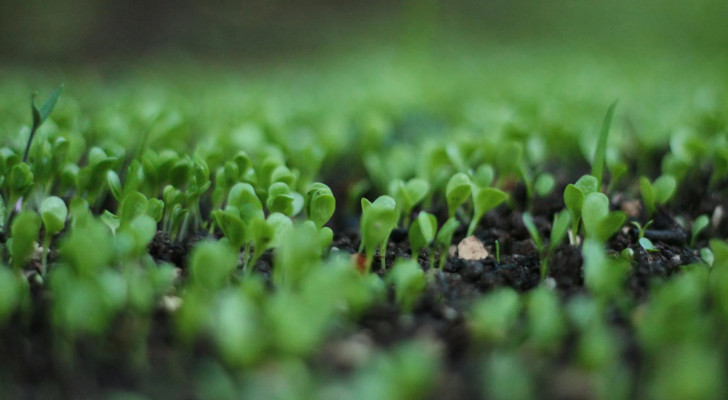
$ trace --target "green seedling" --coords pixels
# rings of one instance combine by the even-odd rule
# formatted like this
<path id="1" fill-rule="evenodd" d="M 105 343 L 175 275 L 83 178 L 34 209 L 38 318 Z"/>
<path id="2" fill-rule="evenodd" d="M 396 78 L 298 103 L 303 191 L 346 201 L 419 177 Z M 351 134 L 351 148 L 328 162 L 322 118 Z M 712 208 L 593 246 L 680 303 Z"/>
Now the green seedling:
<path id="1" fill-rule="evenodd" d="M 467 201 L 471 194 L 473 185 L 467 174 L 463 173 L 457 173 L 451 177 L 447 184 L 446 191 L 446 198 L 448 207 L 449 217 L 452 218 L 454 217 L 458 208 L 466 201 Z"/>
<path id="2" fill-rule="evenodd" d="M 353 383 L 353 399 L 367 399 L 374 395 L 381 399 L 391 399 L 412 400 L 426 398 L 433 392 L 439 371 L 440 363 L 437 353 L 430 342 L 419 339 L 400 344 L 389 351 L 378 354 L 366 364 Z"/>
<path id="3" fill-rule="evenodd" d="M 487 164 L 481 164 L 475 171 L 472 176 L 472 182 L 481 187 L 490 187 L 493 183 L 495 177 L 495 173 L 494 169 L 491 165 Z"/>
<path id="4" fill-rule="evenodd" d="M 27 280 L 20 274 L 18 274 L 5 266 L 1 264 L 0 269 L 0 327 L 2 327 L 8 319 L 20 305 L 21 300 L 23 296 L 24 286 L 27 286 Z"/>
<path id="5" fill-rule="evenodd" d="M 360 227 L 362 241 L 358 252 L 365 251 L 366 259 L 366 272 L 369 272 L 375 251 L 379 246 L 381 263 L 383 270 L 385 267 L 385 254 L 388 241 L 391 231 L 397 226 L 397 222 L 399 218 L 399 214 L 394 198 L 387 196 L 379 196 L 373 203 L 364 198 L 361 201 L 362 206 L 361 229 Z"/>
<path id="6" fill-rule="evenodd" d="M 638 238 L 640 239 L 644 237 L 645 233 L 646 230 L 653 224 L 653 220 L 649 220 L 643 227 L 638 221 L 632 221 L 631 224 L 637 229 L 638 233 Z"/>
<path id="7" fill-rule="evenodd" d="M 59 233 L 64 229 L 68 213 L 67 207 L 63 200 L 56 196 L 52 196 L 47 198 L 41 203 L 40 212 L 41 217 L 45 231 L 43 243 L 43 250 L 41 266 L 41 274 L 45 276 L 47 269 L 47 258 L 51 242 L 51 238 Z"/>
<path id="8" fill-rule="evenodd" d="M 609 201 L 605 194 L 598 192 L 594 192 L 585 197 L 582 208 L 582 216 L 584 228 L 587 238 L 593 238 L 601 242 L 605 242 L 620 229 L 626 220 L 626 215 L 620 211 L 609 212 Z"/>
<path id="9" fill-rule="evenodd" d="M 212 242 L 208 241 L 197 244 L 192 251 L 189 264 L 190 272 L 190 284 L 194 285 L 205 290 L 212 291 L 217 290 L 225 286 L 230 281 L 233 271 L 237 268 L 238 262 L 238 256 L 230 247 L 218 242 Z"/>
<path id="10" fill-rule="evenodd" d="M 24 194 L 28 192 L 34 183 L 34 175 L 29 165 L 24 162 L 20 162 L 13 165 L 5 179 L 4 186 L 8 188 L 8 196 L 7 209 L 5 219 L 5 227 L 10 223 L 14 213 L 22 209 L 23 198 Z"/>
<path id="11" fill-rule="evenodd" d="M 31 211 L 21 211 L 13 221 L 11 229 L 11 242 L 9 245 L 10 254 L 12 258 L 12 264 L 17 272 L 21 269 L 32 255 L 35 247 L 35 244 L 38 239 L 41 222 L 37 214 Z"/>
<path id="12" fill-rule="evenodd" d="M 715 261 L 715 257 L 711 249 L 707 247 L 700 249 L 699 253 L 701 260 L 706 263 L 709 267 L 713 266 Z"/>
<path id="13" fill-rule="evenodd" d="M 336 202 L 332 192 L 328 186 L 322 183 L 313 183 L 308 190 L 305 199 L 304 207 L 307 218 L 315 223 L 318 228 L 322 227 L 330 220 L 334 213 L 336 205 Z"/>
<path id="14" fill-rule="evenodd" d="M 570 213 L 565 210 L 553 216 L 554 218 L 549 243 L 546 245 L 543 241 L 539 232 L 534 223 L 530 213 L 527 212 L 523 214 L 522 218 L 525 225 L 538 250 L 541 261 L 541 280 L 544 280 L 548 271 L 548 263 L 550 255 L 563 240 L 567 233 L 570 220 Z"/>
<path id="15" fill-rule="evenodd" d="M 618 184 L 621 180 L 628 172 L 628 167 L 626 163 L 622 161 L 616 161 L 612 162 L 608 162 L 608 167 L 610 174 L 610 181 L 607 189 L 607 193 L 613 193 Z"/>
<path id="16" fill-rule="evenodd" d="M 695 219 L 692 226 L 691 234 L 690 247 L 695 247 L 698 238 L 701 232 L 702 232 L 710 225 L 710 221 L 707 215 L 701 215 Z"/>
<path id="17" fill-rule="evenodd" d="M 217 297 L 214 307 L 210 307 L 211 315 L 209 329 L 222 359 L 229 365 L 235 367 L 249 366 L 260 358 L 265 347 L 266 341 L 266 335 L 262 328 L 262 317 L 258 308 L 242 290 L 227 290 L 220 293 Z M 242 347 L 240 343 L 247 343 Z"/>
<path id="18" fill-rule="evenodd" d="M 455 232 L 460 225 L 459 221 L 455 217 L 451 217 L 442 226 L 436 236 L 435 241 L 435 247 L 439 253 L 440 257 L 438 265 L 438 269 L 442 270 L 446 261 L 449 249 L 452 243 L 452 239 Z"/>
<path id="19" fill-rule="evenodd" d="M 411 259 L 409 260 L 400 260 L 396 261 L 392 269 L 387 276 L 387 280 L 394 285 L 395 293 L 395 300 L 402 310 L 407 313 L 411 312 L 420 295 L 424 290 L 426 286 L 426 278 L 424 273 L 417 261 Z"/>
<path id="20" fill-rule="evenodd" d="M 607 145 L 610 128 L 613 117 L 614 111 L 617 105 L 618 101 L 614 101 L 609 107 L 603 121 L 594 155 L 592 165 L 591 175 L 597 179 L 597 189 L 601 190 L 603 179 L 603 174 L 606 161 Z"/>
<path id="21" fill-rule="evenodd" d="M 529 335 L 529 342 L 538 349 L 544 351 L 551 351 L 558 347 L 561 339 L 566 332 L 565 318 L 561 310 L 562 308 L 556 293 L 548 289 L 542 284 L 530 293 L 527 303 L 527 320 Z"/>
<path id="22" fill-rule="evenodd" d="M 507 193 L 495 188 L 487 188 L 473 187 L 472 198 L 474 207 L 473 216 L 469 225 L 467 233 L 467 237 L 473 235 L 482 217 L 489 211 L 493 209 L 505 201 L 508 197 Z"/>
<path id="23" fill-rule="evenodd" d="M 269 212 L 273 213 L 278 212 L 290 216 L 294 216 L 301 207 L 296 205 L 296 197 L 287 184 L 283 182 L 274 182 L 268 189 L 268 197 L 266 203 Z"/>
<path id="24" fill-rule="evenodd" d="M 612 259 L 607 256 L 604 251 L 604 245 L 599 241 L 592 239 L 587 239 L 584 243 L 582 251 L 584 262 L 584 284 L 597 298 L 603 301 L 619 297 L 622 292 L 621 287 L 629 271 L 629 263 L 622 259 Z"/>
<path id="25" fill-rule="evenodd" d="M 30 134 L 24 153 L 22 161 L 27 162 L 31 146 L 38 129 L 45 122 L 52 112 L 61 93 L 64 85 L 60 85 L 55 89 L 42 105 L 39 109 L 35 103 L 35 92 L 31 97 L 32 124 Z"/>
<path id="26" fill-rule="evenodd" d="M 412 257 L 416 259 L 422 250 L 434 241 L 437 230 L 437 221 L 435 216 L 422 210 L 411 225 L 409 232 L 409 240 L 411 248 Z M 431 256 L 431 261 L 430 265 L 435 266 Z"/>
<path id="27" fill-rule="evenodd" d="M 536 179 L 533 186 L 534 190 L 537 195 L 541 197 L 545 197 L 549 195 L 553 190 L 555 186 L 555 180 L 552 174 L 546 173 L 541 173 Z"/>
<path id="28" fill-rule="evenodd" d="M 312 223 L 308 224 L 304 223 L 289 229 L 281 235 L 280 245 L 276 248 L 273 273 L 273 282 L 280 288 L 293 288 L 299 285 L 301 281 L 310 269 L 314 268 L 321 263 L 321 256 L 322 252 L 321 245 L 318 234 L 318 228 Z"/>
<path id="29" fill-rule="evenodd" d="M 470 311 L 469 328 L 472 333 L 474 338 L 478 340 L 500 343 L 504 342 L 512 335 L 512 331 L 515 326 L 521 310 L 521 304 L 519 296 L 512 288 L 504 288 L 488 294 L 475 302 Z"/>
<path id="30" fill-rule="evenodd" d="M 579 233 L 579 229 L 582 218 L 582 211 L 584 200 L 586 196 L 597 191 L 598 186 L 598 182 L 596 178 L 590 175 L 584 175 L 574 184 L 569 184 L 565 189 L 563 198 L 565 205 L 571 216 L 571 231 L 574 239 Z"/>
<path id="31" fill-rule="evenodd" d="M 647 218 L 651 218 L 655 211 L 658 205 L 663 205 L 669 201 L 675 193 L 677 182 L 673 176 L 669 175 L 662 175 L 652 183 L 645 177 L 640 177 L 640 190 Z"/>
<path id="32" fill-rule="evenodd" d="M 414 207 L 426 198 L 430 190 L 430 184 L 425 180 L 417 178 L 413 178 L 405 183 L 401 180 L 395 180 L 390 183 L 389 188 L 390 194 L 395 200 L 399 210 L 400 215 L 403 219 L 403 225 L 406 230 L 409 226 L 410 222 L 410 215 Z"/>
<path id="33" fill-rule="evenodd" d="M 508 352 L 501 350 L 497 350 L 490 355 L 484 366 L 484 370 L 482 374 L 482 388 L 483 392 L 488 394 L 488 399 L 499 400 L 522 400 L 533 399 L 536 395 L 537 391 L 534 377 L 529 367 L 529 362 L 516 351 Z"/>

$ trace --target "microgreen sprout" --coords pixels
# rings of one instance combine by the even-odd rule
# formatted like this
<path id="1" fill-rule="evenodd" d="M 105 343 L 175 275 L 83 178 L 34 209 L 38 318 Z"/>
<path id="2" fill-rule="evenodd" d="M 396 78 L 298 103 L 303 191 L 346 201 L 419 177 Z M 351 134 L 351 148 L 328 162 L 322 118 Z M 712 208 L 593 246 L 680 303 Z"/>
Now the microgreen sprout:
<path id="1" fill-rule="evenodd" d="M 441 256 L 438 265 L 438 269 L 442 270 L 444 266 L 452 240 L 454 234 L 456 230 L 460 225 L 459 221 L 455 217 L 451 217 L 443 224 L 436 236 L 435 241 L 435 246 Z"/>
<path id="2" fill-rule="evenodd" d="M 457 173 L 451 177 L 447 184 L 446 191 L 446 197 L 449 215 L 450 218 L 454 217 L 457 210 L 470 196 L 472 191 L 472 182 L 466 173 Z"/>
<path id="3" fill-rule="evenodd" d="M 304 208 L 306 213 L 307 218 L 314 222 L 318 228 L 323 227 L 334 214 L 336 203 L 332 192 L 329 187 L 322 183 L 313 183 L 309 188 L 306 195 Z"/>
<path id="4" fill-rule="evenodd" d="M 554 216 L 549 244 L 544 243 L 530 213 L 524 213 L 522 217 L 524 224 L 533 240 L 539 253 L 541 261 L 540 273 L 542 282 L 548 271 L 548 263 L 550 255 L 565 237 L 568 230 L 570 219 L 570 215 L 568 211 L 564 210 Z"/>
<path id="5" fill-rule="evenodd" d="M 489 211 L 493 209 L 502 203 L 508 198 L 507 194 L 499 189 L 489 187 L 483 188 L 474 186 L 472 190 L 473 209 L 473 216 L 469 225 L 467 233 L 467 237 L 473 235 L 482 217 Z"/>
<path id="6" fill-rule="evenodd" d="M 549 195 L 553 190 L 555 186 L 555 180 L 552 174 L 548 173 L 541 173 L 536 179 L 533 186 L 535 192 L 538 196 L 545 197 Z"/>
<path id="7" fill-rule="evenodd" d="M 394 285 L 396 301 L 403 311 L 408 313 L 412 311 L 413 306 L 426 286 L 426 278 L 423 271 L 415 260 L 397 260 L 386 278 Z"/>
<path id="8" fill-rule="evenodd" d="M 645 231 L 653 224 L 653 220 L 649 220 L 643 227 L 638 221 L 631 221 L 631 223 L 637 230 L 639 239 L 643 238 L 645 234 Z"/>
<path id="9" fill-rule="evenodd" d="M 55 107 L 57 101 L 63 89 L 63 85 L 60 85 L 53 91 L 40 108 L 37 107 L 35 103 L 35 92 L 31 97 L 32 126 L 26 147 L 23 155 L 22 162 L 27 162 L 31 146 L 32 143 L 37 131 L 50 115 Z"/>
<path id="10" fill-rule="evenodd" d="M 380 196 L 373 203 L 364 198 L 361 201 L 362 206 L 361 229 L 361 244 L 358 252 L 364 251 L 367 259 L 366 272 L 370 270 L 375 251 L 379 246 L 382 269 L 385 265 L 385 254 L 388 241 L 391 232 L 396 226 L 399 216 L 395 200 L 389 196 Z"/>
<path id="11" fill-rule="evenodd" d="M 435 238 L 437 230 L 437 221 L 435 216 L 424 211 L 421 211 L 411 225 L 408 234 L 412 253 L 412 257 L 416 259 L 421 251 L 432 243 Z M 431 257 L 430 265 L 434 267 L 433 256 L 435 255 L 431 252 Z"/>
<path id="12" fill-rule="evenodd" d="M 11 229 L 11 235 L 12 241 L 10 245 L 10 253 L 12 260 L 13 267 L 18 271 L 22 268 L 33 253 L 35 244 L 38 239 L 39 232 L 41 223 L 40 219 L 36 213 L 31 211 L 21 211 L 13 221 Z"/>
<path id="13" fill-rule="evenodd" d="M 41 274 L 45 276 L 47 265 L 47 258 L 52 236 L 56 235 L 64 229 L 68 214 L 68 210 L 63 200 L 55 196 L 50 196 L 43 201 L 40 208 L 40 213 L 45 231 L 43 243 L 43 250 L 41 268 Z"/>
<path id="14" fill-rule="evenodd" d="M 675 192 L 677 184 L 676 179 L 670 175 L 662 175 L 653 182 L 651 182 L 645 177 L 640 177 L 640 190 L 647 217 L 650 218 L 654 213 L 658 205 L 663 205 L 671 199 Z"/>
<path id="15" fill-rule="evenodd" d="M 582 208 L 582 217 L 585 231 L 587 237 L 593 238 L 601 242 L 605 242 L 620 229 L 626 220 L 626 215 L 620 211 L 609 211 L 609 199 L 602 193 L 598 192 L 594 192 L 585 197 Z"/>
<path id="16" fill-rule="evenodd" d="M 598 186 L 598 182 L 596 178 L 590 175 L 585 175 L 578 180 L 575 184 L 569 184 L 565 189 L 563 198 L 565 205 L 571 216 L 571 226 L 572 238 L 575 238 L 579 233 L 579 229 L 582 218 L 582 211 L 584 200 L 586 196 L 597 191 Z"/>
<path id="17" fill-rule="evenodd" d="M 406 230 L 409 226 L 410 220 L 410 215 L 414 207 L 425 199 L 430 190 L 430 184 L 423 179 L 413 178 L 405 183 L 401 180 L 394 180 L 390 183 L 389 192 L 395 200 L 400 211 L 400 215 L 403 219 L 403 225 Z"/>

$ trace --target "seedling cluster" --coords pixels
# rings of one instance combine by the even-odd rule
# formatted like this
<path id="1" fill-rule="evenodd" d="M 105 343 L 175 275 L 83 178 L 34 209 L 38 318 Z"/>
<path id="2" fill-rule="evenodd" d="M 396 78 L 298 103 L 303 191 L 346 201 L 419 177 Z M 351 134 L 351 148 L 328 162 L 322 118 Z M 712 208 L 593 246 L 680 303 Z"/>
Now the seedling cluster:
<path id="1" fill-rule="evenodd" d="M 149 377 L 179 361 L 183 366 L 165 377 L 194 376 L 179 389 L 214 398 L 269 397 L 278 383 L 282 398 L 364 398 L 417 399 L 432 393 L 448 369 L 447 357 L 464 357 L 483 377 L 475 390 L 491 398 L 530 398 L 563 362 L 589 384 L 595 398 L 635 396 L 660 399 L 721 398 L 728 388 L 721 379 L 728 365 L 720 355 L 728 346 L 722 336 L 728 322 L 728 246 L 725 241 L 725 183 L 728 178 L 726 113 L 716 116 L 720 130 L 687 134 L 635 139 L 653 156 L 670 144 L 659 165 L 640 166 L 628 150 L 633 144 L 622 132 L 633 105 L 595 101 L 566 124 L 571 112 L 535 116 L 464 100 L 436 118 L 413 122 L 408 98 L 388 104 L 374 93 L 346 98 L 350 108 L 330 99 L 306 109 L 256 92 L 248 97 L 219 88 L 220 108 L 202 109 L 172 94 L 163 101 L 143 102 L 134 91 L 121 93 L 116 106 L 95 104 L 72 84 L 54 90 L 39 108 L 32 97 L 30 110 L 0 143 L 0 339 L 10 343 L 43 328 L 26 342 L 59 370 L 79 371 L 108 359 Z M 466 238 L 481 243 L 488 253 L 478 260 L 463 260 L 454 249 Z M 703 178 L 715 199 L 693 204 L 687 194 Z M 638 369 L 626 355 L 629 346 L 640 346 L 642 363 Z M 437 131 L 413 141 L 405 133 L 420 129 Z M 565 110 L 581 99 L 564 97 L 553 103 Z M 454 337 L 468 345 L 464 351 L 447 341 Z M 7 368 L 27 368 L 19 358 Z M 13 374 L 0 367 L 0 380 Z M 594 132 L 606 107 L 600 131 Z M 142 384 L 140 392 L 155 392 Z"/>

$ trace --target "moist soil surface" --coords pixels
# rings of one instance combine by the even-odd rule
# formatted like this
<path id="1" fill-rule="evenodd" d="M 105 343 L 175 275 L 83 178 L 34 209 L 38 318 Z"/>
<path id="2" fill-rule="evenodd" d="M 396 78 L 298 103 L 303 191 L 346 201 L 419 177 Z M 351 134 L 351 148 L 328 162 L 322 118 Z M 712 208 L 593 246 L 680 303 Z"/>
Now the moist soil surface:
<path id="1" fill-rule="evenodd" d="M 525 188 L 517 186 L 513 190 L 514 208 L 502 206 L 486 214 L 475 234 L 489 253 L 486 258 L 471 261 L 449 255 L 442 271 L 431 267 L 426 249 L 418 260 L 428 276 L 427 288 L 411 313 L 404 313 L 396 306 L 392 289 L 387 302 L 375 305 L 364 313 L 355 324 L 338 329 L 308 362 L 315 369 L 335 377 L 347 376 L 357 365 L 357 359 L 349 354 L 353 345 L 370 349 L 385 349 L 412 338 L 429 339 L 438 346 L 446 363 L 432 398 L 465 399 L 477 398 L 481 382 L 465 317 L 472 300 L 499 287 L 510 287 L 520 292 L 528 292 L 541 283 L 539 255 L 522 221 L 521 210 L 530 209 L 537 227 L 544 238 L 548 238 L 553 213 L 565 209 L 561 195 L 565 185 L 557 185 L 551 196 L 537 199 L 528 207 L 524 196 Z M 0 330 L 1 377 L 6 382 L 15 382 L 19 398 L 41 398 L 60 393 L 63 398 L 96 398 L 115 390 L 140 391 L 156 398 L 194 399 L 192 384 L 187 377 L 214 355 L 211 344 L 199 343 L 192 348 L 181 349 L 174 339 L 170 314 L 161 309 L 155 312 L 152 325 L 143 330 L 147 339 L 147 367 L 141 368 L 124 356 L 124 349 L 135 340 L 129 333 L 141 332 L 131 316 L 120 315 L 115 322 L 111 336 L 102 342 L 89 338 L 79 340 L 75 347 L 67 345 L 67 352 L 76 352 L 74 357 L 60 351 L 50 321 L 49 295 L 29 274 L 34 314 L 29 318 L 15 317 Z M 702 263 L 697 250 L 706 246 L 709 239 L 727 237 L 728 224 L 722 212 L 728 209 L 728 197 L 720 194 L 726 183 L 720 183 L 708 194 L 708 173 L 685 180 L 687 187 L 682 187 L 669 208 L 659 208 L 646 235 L 659 251 L 649 252 L 638 245 L 638 230 L 628 223 L 607 242 L 607 252 L 617 255 L 629 248 L 633 253 L 631 268 L 624 286 L 634 302 L 645 302 L 649 297 L 650 284 L 680 273 L 682 265 Z M 550 256 L 548 276 L 544 284 L 554 288 L 563 300 L 589 293 L 584 286 L 581 249 L 566 240 Z M 544 398 L 589 398 L 586 379 L 566 363 L 574 349 L 572 341 L 566 340 L 548 373 L 538 378 Z M 159 231 L 148 249 L 154 259 L 176 264 L 184 280 L 188 253 L 196 242 L 205 238 L 205 233 L 190 236 L 182 242 L 174 243 Z M 609 321 L 623 337 L 622 357 L 634 374 L 640 370 L 641 351 L 627 316 L 614 306 Z M 335 235 L 332 251 L 356 254 L 360 241 L 355 217 L 337 216 L 333 227 Z M 398 258 L 408 258 L 412 255 L 405 230 L 397 229 L 392 234 L 384 257 L 387 268 Z M 641 205 L 635 198 L 619 193 L 611 196 L 611 208 L 624 210 L 632 220 L 646 222 Z M 693 248 L 688 245 L 691 232 L 677 223 L 681 218 L 689 229 L 695 217 L 703 213 L 712 218 L 712 228 L 701 235 Z M 270 281 L 273 254 L 266 252 L 253 270 Z M 464 239 L 466 224 L 462 223 L 453 240 L 454 245 Z M 433 211 L 441 224 L 447 217 L 446 209 Z M 60 366 L 70 357 L 75 359 L 72 372 Z M 384 276 L 378 258 L 373 264 L 373 272 Z M 501 254 L 496 255 L 496 240 Z"/>

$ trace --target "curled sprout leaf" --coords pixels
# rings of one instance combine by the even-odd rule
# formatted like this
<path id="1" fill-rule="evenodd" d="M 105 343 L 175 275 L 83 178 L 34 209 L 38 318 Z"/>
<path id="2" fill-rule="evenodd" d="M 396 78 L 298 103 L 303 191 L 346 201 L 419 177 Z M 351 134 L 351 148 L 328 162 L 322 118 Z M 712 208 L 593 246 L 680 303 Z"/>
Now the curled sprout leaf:
<path id="1" fill-rule="evenodd" d="M 389 196 L 381 196 L 372 203 L 366 199 L 362 199 L 361 237 L 362 239 L 360 250 L 365 250 L 367 258 L 367 263 L 370 267 L 371 260 L 378 245 L 382 253 L 382 261 L 390 233 L 396 227 L 399 216 L 395 200 Z"/>
<path id="2" fill-rule="evenodd" d="M 41 203 L 40 212 L 44 227 L 47 235 L 55 235 L 64 229 L 68 214 L 68 210 L 66 204 L 62 199 L 56 196 L 50 196 Z"/>
<path id="3" fill-rule="evenodd" d="M 328 186 L 322 183 L 314 183 L 309 188 L 305 198 L 305 202 L 304 206 L 307 218 L 314 222 L 319 228 L 324 226 L 334 214 L 336 204 L 335 199 L 331 190 Z"/>
<path id="4" fill-rule="evenodd" d="M 472 189 L 472 184 L 470 179 L 466 173 L 457 173 L 451 177 L 446 186 L 446 198 L 448 206 L 449 217 L 453 217 L 458 207 L 461 205 L 470 197 Z"/>

